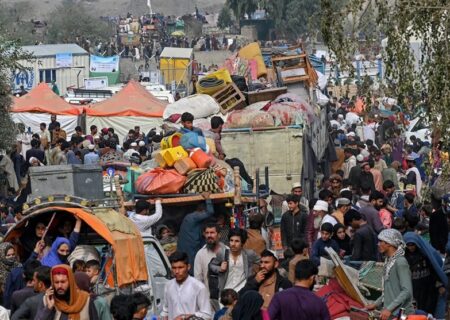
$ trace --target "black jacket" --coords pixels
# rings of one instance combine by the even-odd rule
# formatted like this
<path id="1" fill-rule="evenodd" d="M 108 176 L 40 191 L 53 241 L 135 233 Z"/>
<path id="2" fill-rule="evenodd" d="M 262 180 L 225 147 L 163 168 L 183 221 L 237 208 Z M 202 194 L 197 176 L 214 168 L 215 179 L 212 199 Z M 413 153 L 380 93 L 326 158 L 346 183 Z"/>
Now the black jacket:
<path id="1" fill-rule="evenodd" d="M 445 249 L 448 239 L 448 234 L 449 230 L 448 229 L 447 218 L 442 208 L 440 208 L 430 215 L 429 227 L 430 241 L 431 244 L 434 248 L 442 253 L 445 253 Z"/>
<path id="2" fill-rule="evenodd" d="M 280 227 L 282 242 L 283 247 L 290 247 L 291 243 L 294 238 L 300 238 L 306 240 L 306 230 L 307 224 L 308 214 L 302 210 L 293 216 L 291 209 L 282 215 Z"/>
<path id="3" fill-rule="evenodd" d="M 292 283 L 286 278 L 282 277 L 279 273 L 277 269 L 275 272 L 276 273 L 275 292 L 275 293 L 292 287 Z M 264 281 L 263 280 L 260 284 L 255 280 L 255 276 L 252 276 L 247 279 L 246 285 L 239 291 L 239 295 L 241 295 L 250 290 L 258 291 L 260 286 Z"/>

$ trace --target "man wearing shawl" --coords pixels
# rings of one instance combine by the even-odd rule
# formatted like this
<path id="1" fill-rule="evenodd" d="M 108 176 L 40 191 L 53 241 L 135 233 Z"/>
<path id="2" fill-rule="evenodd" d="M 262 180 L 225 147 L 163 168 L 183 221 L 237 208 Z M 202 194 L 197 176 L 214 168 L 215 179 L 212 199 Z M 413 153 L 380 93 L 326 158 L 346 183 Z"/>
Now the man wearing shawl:
<path id="1" fill-rule="evenodd" d="M 52 287 L 47 290 L 44 296 L 43 306 L 41 305 L 36 316 L 35 320 L 98 320 L 98 315 L 93 300 L 90 299 L 89 293 L 81 290 L 76 285 L 74 276 L 71 269 L 68 265 L 61 264 L 54 266 L 51 270 L 51 275 Z"/>
<path id="2" fill-rule="evenodd" d="M 413 295 L 411 275 L 408 263 L 404 256 L 404 250 L 405 244 L 401 234 L 398 230 L 392 229 L 386 229 L 381 231 L 378 237 L 379 242 L 378 244 L 379 252 L 386 256 L 384 265 L 382 278 L 383 290 L 382 296 L 372 304 L 366 306 L 368 310 L 372 310 L 378 307 L 382 309 L 380 317 L 381 320 L 393 319 L 399 313 L 400 308 L 404 308 L 406 315 L 414 314 L 412 303 Z"/>

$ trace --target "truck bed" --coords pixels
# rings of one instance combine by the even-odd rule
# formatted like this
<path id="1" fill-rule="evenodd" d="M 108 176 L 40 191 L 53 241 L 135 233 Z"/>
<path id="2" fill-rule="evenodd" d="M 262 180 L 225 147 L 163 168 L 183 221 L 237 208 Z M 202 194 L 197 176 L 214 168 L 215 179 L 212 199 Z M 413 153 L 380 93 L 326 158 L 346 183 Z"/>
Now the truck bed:
<path id="1" fill-rule="evenodd" d="M 269 185 L 272 190 L 278 193 L 289 193 L 293 182 L 300 182 L 303 162 L 302 155 L 302 144 L 303 128 L 299 126 L 292 126 L 288 127 L 264 128 L 253 129 L 249 128 L 243 129 L 227 129 L 222 132 L 222 145 L 228 159 L 237 158 L 241 160 L 244 164 L 248 173 L 253 177 L 257 167 L 261 170 L 268 165 L 269 168 Z"/>

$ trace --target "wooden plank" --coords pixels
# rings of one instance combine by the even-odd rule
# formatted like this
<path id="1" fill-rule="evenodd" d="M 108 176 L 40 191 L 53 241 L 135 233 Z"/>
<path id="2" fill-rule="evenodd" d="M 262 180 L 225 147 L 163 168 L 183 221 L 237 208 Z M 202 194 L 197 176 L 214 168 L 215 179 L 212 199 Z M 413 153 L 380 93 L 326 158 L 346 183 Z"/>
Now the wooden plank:
<path id="1" fill-rule="evenodd" d="M 294 59 L 298 59 L 298 58 L 302 59 L 306 58 L 306 54 L 299 54 L 299 55 L 281 56 L 273 56 L 272 59 L 273 62 L 289 60 Z"/>

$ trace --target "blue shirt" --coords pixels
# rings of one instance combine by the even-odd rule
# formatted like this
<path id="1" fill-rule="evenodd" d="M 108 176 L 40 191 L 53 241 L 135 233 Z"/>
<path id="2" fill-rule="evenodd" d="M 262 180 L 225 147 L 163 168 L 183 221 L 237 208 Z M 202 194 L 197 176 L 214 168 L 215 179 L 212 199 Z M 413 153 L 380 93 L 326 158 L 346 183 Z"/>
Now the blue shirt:
<path id="1" fill-rule="evenodd" d="M 84 164 L 99 164 L 100 159 L 97 153 L 90 151 L 92 152 L 90 152 L 84 156 Z"/>

